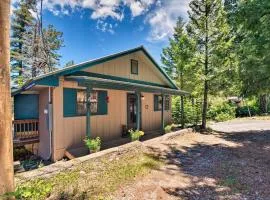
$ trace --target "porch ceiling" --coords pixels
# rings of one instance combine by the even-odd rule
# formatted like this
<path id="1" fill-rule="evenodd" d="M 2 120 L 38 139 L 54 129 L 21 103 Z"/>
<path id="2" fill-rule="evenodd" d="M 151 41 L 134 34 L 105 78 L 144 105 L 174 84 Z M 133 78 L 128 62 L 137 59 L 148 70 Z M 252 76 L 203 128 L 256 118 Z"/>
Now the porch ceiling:
<path id="1" fill-rule="evenodd" d="M 155 93 L 168 94 L 175 95 L 179 95 L 186 96 L 191 94 L 187 92 L 182 90 L 155 86 L 146 85 L 137 83 L 133 83 L 122 81 L 107 79 L 94 77 L 84 76 L 69 76 L 64 78 L 67 80 L 73 81 L 77 81 L 79 85 L 85 87 L 89 86 L 93 88 L 100 88 L 111 89 L 122 90 L 137 91 Z"/>

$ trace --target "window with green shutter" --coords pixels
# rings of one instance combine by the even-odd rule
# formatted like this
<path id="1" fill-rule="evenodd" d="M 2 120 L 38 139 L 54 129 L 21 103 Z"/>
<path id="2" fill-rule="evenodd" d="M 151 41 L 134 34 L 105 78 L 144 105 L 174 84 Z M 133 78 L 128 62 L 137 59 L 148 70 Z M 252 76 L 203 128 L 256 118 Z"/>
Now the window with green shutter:
<path id="1" fill-rule="evenodd" d="M 86 91 L 85 90 L 66 88 L 64 88 L 64 117 L 81 116 L 85 116 L 87 111 Z M 107 113 L 107 91 L 97 90 L 93 90 L 95 91 L 91 91 L 90 98 L 90 103 L 91 115 L 106 115 Z"/>

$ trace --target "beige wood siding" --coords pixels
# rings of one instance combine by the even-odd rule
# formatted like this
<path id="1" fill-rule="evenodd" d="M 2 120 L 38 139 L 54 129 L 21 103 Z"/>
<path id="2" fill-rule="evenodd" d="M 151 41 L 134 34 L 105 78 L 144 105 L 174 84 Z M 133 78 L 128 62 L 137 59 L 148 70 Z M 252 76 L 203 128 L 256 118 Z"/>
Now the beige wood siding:
<path id="1" fill-rule="evenodd" d="M 141 94 L 145 97 L 144 98 L 142 101 L 142 129 L 145 131 L 157 130 L 161 129 L 161 111 L 154 111 L 154 94 L 152 93 L 143 93 Z M 170 124 L 171 122 L 171 112 L 169 109 L 168 111 L 164 111 L 164 119 L 165 125 Z"/>
<path id="2" fill-rule="evenodd" d="M 60 86 L 55 88 L 53 92 L 53 143 L 54 155 L 53 159 L 56 160 L 61 159 L 64 153 L 65 149 L 74 148 L 82 146 L 86 133 L 86 116 L 70 117 L 63 117 L 63 88 L 79 88 L 75 82 L 66 81 L 60 80 Z M 108 108 L 108 115 L 103 115 L 91 116 L 90 123 L 92 137 L 100 136 L 103 142 L 121 137 L 122 131 L 122 125 L 126 125 L 127 121 L 127 93 L 133 91 L 111 90 L 107 90 L 109 99 Z M 142 129 L 145 131 L 161 129 L 161 111 L 155 112 L 153 111 L 154 105 L 153 94 L 149 93 L 142 93 L 146 97 L 142 101 Z M 170 115 L 168 111 L 165 111 L 165 121 L 170 120 Z M 146 109 L 145 105 L 148 105 L 148 109 Z"/>
<path id="3" fill-rule="evenodd" d="M 110 75 L 125 78 L 137 80 L 150 82 L 162 85 L 168 85 L 168 83 L 164 77 L 154 65 L 144 54 L 142 51 L 139 51 L 134 53 L 126 55 L 116 59 L 109 61 L 103 63 L 86 69 L 83 71 L 89 72 Z M 138 75 L 134 74 L 131 74 L 130 59 L 138 60 Z"/>

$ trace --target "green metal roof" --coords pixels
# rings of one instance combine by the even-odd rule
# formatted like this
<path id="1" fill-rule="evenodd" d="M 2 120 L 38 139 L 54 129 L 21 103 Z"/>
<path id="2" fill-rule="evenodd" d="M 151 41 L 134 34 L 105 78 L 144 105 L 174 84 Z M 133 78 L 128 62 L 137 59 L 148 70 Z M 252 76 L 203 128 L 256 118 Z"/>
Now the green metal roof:
<path id="1" fill-rule="evenodd" d="M 173 81 L 166 73 L 157 63 L 147 51 L 143 46 L 140 46 L 135 48 L 124 51 L 106 56 L 96 59 L 81 63 L 77 64 L 54 71 L 31 79 L 26 82 L 21 88 L 12 92 L 12 96 L 13 96 L 36 85 L 57 86 L 59 85 L 59 76 L 71 75 L 74 73 L 89 67 L 91 67 L 104 62 L 112 60 L 125 55 L 139 51 L 143 51 L 144 53 L 150 60 L 166 79 L 170 84 L 172 89 L 178 89 L 178 88 Z"/>
<path id="2" fill-rule="evenodd" d="M 174 89 L 156 86 L 142 84 L 138 83 L 134 83 L 123 81 L 94 77 L 84 76 L 70 76 L 65 78 L 67 80 L 73 81 L 77 81 L 79 86 L 87 87 L 88 86 L 94 88 L 98 88 L 113 89 L 120 90 L 139 91 L 144 92 L 159 93 L 163 94 L 180 95 L 190 95 L 188 92 L 177 89 Z"/>

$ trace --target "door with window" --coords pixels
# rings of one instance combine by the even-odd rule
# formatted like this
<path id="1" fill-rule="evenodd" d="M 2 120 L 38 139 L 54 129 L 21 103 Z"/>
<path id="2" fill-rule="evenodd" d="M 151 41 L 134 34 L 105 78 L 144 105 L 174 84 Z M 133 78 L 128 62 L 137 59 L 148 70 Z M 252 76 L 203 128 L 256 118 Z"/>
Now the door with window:
<path id="1" fill-rule="evenodd" d="M 135 131 L 136 127 L 137 115 L 137 110 L 136 95 L 134 94 L 128 94 L 127 97 L 127 128 L 130 129 L 134 129 Z"/>

